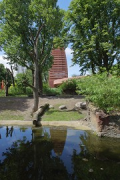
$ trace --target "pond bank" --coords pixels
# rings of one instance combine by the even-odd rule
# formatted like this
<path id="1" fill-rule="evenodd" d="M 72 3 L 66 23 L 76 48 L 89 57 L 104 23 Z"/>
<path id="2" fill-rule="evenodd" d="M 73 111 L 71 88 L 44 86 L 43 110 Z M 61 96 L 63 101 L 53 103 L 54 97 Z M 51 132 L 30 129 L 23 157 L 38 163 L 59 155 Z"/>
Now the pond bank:
<path id="1" fill-rule="evenodd" d="M 113 128 L 109 128 L 104 132 L 97 132 L 93 131 L 91 124 L 91 123 L 85 120 L 80 120 L 78 121 L 41 121 L 42 126 L 46 126 L 61 127 L 66 127 L 73 128 L 81 130 L 88 130 L 92 132 L 96 135 L 100 137 L 105 137 L 103 136 L 107 137 L 116 138 L 120 138 L 120 133 L 115 131 L 115 128 L 111 127 Z M 34 126 L 32 121 L 28 121 L 12 120 L 1 120 L 0 122 L 0 126 Z"/>
<path id="2" fill-rule="evenodd" d="M 65 127 L 69 127 L 77 129 L 86 130 L 91 130 L 90 127 L 82 123 L 84 122 L 81 121 L 41 121 L 43 127 L 44 126 L 54 126 L 61 127 L 61 126 Z M 28 121 L 12 120 L 1 120 L 0 122 L 0 126 L 10 126 L 14 125 L 21 126 L 33 126 L 33 122 L 32 121 Z"/>

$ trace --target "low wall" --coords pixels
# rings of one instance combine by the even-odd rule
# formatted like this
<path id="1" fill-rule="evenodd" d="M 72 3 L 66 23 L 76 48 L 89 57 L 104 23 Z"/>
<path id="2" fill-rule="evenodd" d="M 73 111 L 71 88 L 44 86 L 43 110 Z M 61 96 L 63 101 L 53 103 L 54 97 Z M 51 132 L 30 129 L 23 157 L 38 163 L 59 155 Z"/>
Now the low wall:
<path id="1" fill-rule="evenodd" d="M 105 113 L 101 110 L 98 109 L 91 104 L 89 102 L 87 105 L 87 120 L 90 121 L 91 125 L 91 129 L 96 132 L 99 136 L 103 136 L 118 137 L 120 138 L 120 116 L 119 114 L 113 115 L 109 115 Z"/>

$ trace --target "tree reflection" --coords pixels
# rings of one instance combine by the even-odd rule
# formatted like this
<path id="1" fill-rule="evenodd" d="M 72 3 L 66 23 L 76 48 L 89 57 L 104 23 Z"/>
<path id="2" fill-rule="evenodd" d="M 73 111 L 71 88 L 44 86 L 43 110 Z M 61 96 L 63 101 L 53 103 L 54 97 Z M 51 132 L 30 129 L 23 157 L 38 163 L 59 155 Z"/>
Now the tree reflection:
<path id="1" fill-rule="evenodd" d="M 120 163 L 119 165 L 120 160 L 118 151 L 118 147 L 116 150 L 116 154 L 112 151 L 110 150 L 116 148 L 117 143 L 113 145 L 113 146 L 106 142 L 108 139 L 102 141 L 101 139 L 91 134 L 89 134 L 85 133 L 85 134 L 80 136 L 80 139 L 82 143 L 80 144 L 80 148 L 81 150 L 79 154 L 74 150 L 72 158 L 72 162 L 74 166 L 74 173 L 75 179 L 83 180 L 94 180 L 92 179 L 101 180 L 111 179 L 114 180 L 119 180 L 120 176 L 119 167 L 120 169 Z"/>
<path id="2" fill-rule="evenodd" d="M 60 157 L 62 154 L 66 140 L 67 134 L 67 129 L 63 128 L 65 129 L 62 128 L 62 129 L 51 128 L 53 129 L 50 129 L 50 133 L 52 142 L 54 146 L 53 148 L 56 155 Z"/>
<path id="3" fill-rule="evenodd" d="M 55 180 L 59 179 L 66 180 L 68 179 L 68 176 L 66 168 L 61 160 L 57 157 L 52 157 L 51 152 L 53 148 L 53 143 L 50 141 L 48 132 L 44 133 L 43 132 L 42 128 L 40 129 L 34 129 L 33 132 L 33 137 L 32 141 L 27 141 L 27 140 L 24 136 L 23 140 L 18 140 L 13 143 L 12 146 L 7 149 L 3 154 L 5 158 L 2 163 L 1 161 L 0 164 L 0 179 L 5 180 L 28 180 L 26 179 L 33 180 L 47 180 L 47 179 L 51 180 Z"/>
<path id="4" fill-rule="evenodd" d="M 11 138 L 12 136 L 13 130 L 13 126 L 10 127 L 6 126 L 6 137 L 10 136 Z"/>

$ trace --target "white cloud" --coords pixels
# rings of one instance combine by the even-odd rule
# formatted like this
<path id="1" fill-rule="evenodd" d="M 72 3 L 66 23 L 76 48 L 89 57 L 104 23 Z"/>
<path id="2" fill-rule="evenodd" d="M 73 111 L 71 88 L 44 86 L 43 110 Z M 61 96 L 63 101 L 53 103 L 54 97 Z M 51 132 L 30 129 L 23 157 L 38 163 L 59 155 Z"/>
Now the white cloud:
<path id="1" fill-rule="evenodd" d="M 73 53 L 72 55 L 73 51 L 71 48 L 67 47 L 65 50 L 67 60 L 68 70 L 68 77 L 72 77 L 72 75 L 79 75 L 80 74 L 79 70 L 79 68 L 80 70 L 79 65 L 76 65 L 72 66 L 72 61 Z"/>
<path id="2" fill-rule="evenodd" d="M 67 47 L 65 50 L 66 56 L 70 58 L 74 57 L 73 56 L 72 52 L 73 54 L 73 50 L 71 48 Z"/>
<path id="3" fill-rule="evenodd" d="M 5 68 L 10 68 L 10 65 L 9 65 L 7 60 L 2 57 L 4 56 L 0 55 L 0 64 L 4 64 Z"/>

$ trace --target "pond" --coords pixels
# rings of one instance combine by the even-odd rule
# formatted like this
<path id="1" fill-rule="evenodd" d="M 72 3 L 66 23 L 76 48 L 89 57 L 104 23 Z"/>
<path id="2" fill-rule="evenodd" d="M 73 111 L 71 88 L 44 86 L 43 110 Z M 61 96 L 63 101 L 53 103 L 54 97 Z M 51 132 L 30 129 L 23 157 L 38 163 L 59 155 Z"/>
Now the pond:
<path id="1" fill-rule="evenodd" d="M 102 138 L 97 137 L 89 132 L 90 131 L 77 130 L 69 128 L 57 127 L 42 127 L 38 128 L 26 127 L 14 127 L 10 126 L 6 127 L 2 126 L 4 127 L 0 127 L 0 180 L 120 180 L 120 139 Z"/>

